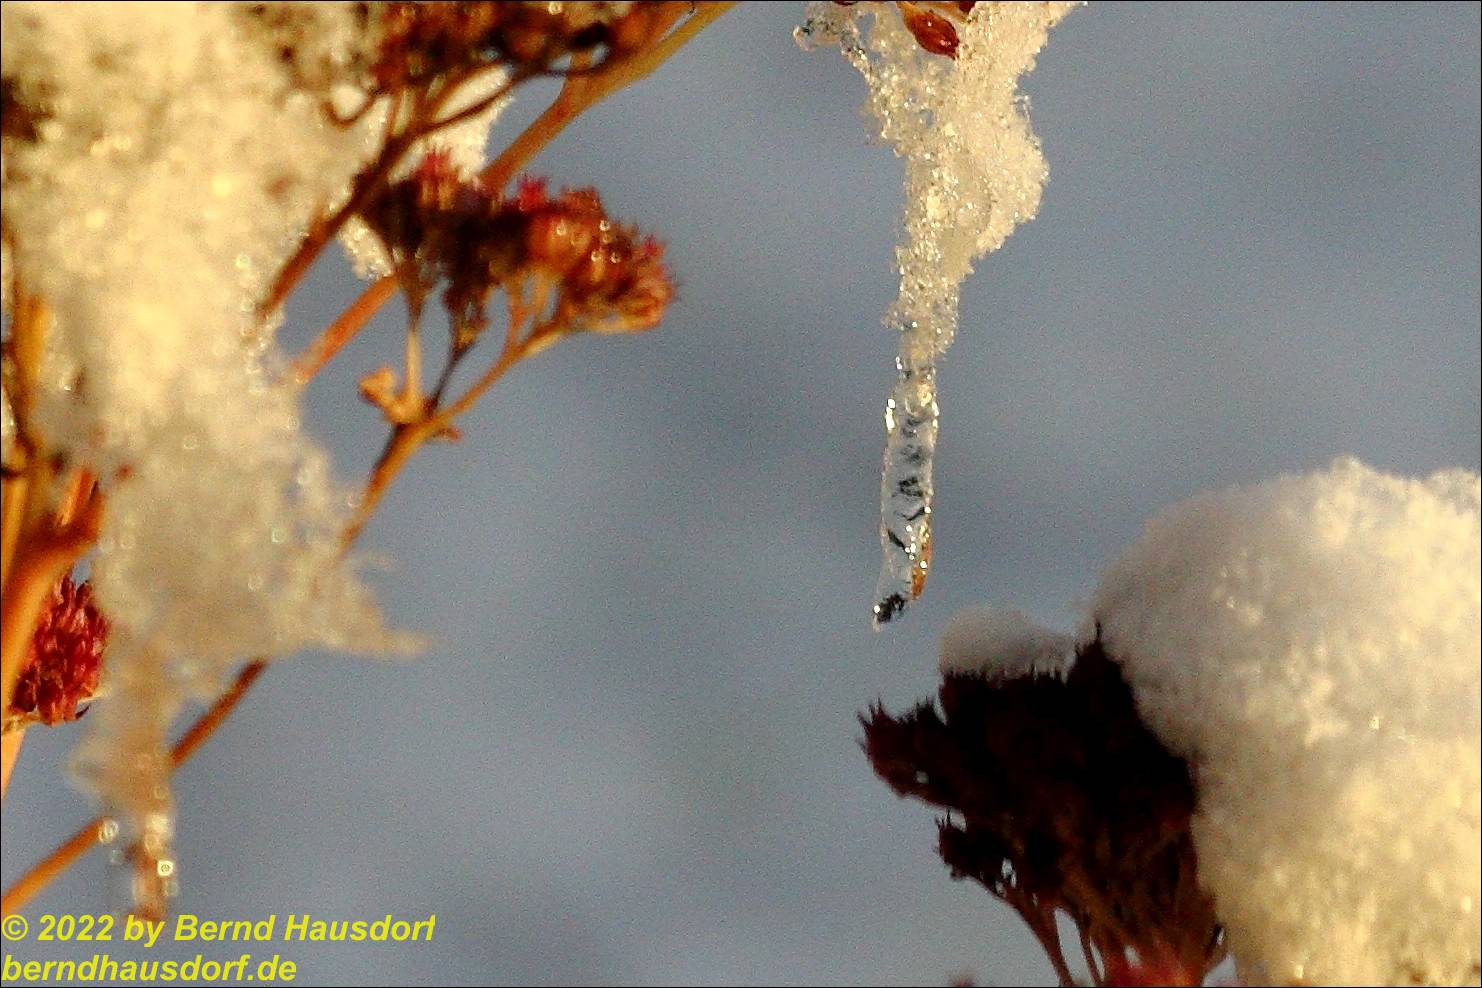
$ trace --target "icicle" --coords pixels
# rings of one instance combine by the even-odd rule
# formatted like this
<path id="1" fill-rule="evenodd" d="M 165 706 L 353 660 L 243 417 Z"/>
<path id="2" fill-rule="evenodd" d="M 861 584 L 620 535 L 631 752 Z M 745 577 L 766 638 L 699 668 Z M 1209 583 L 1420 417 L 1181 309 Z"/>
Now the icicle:
<path id="1" fill-rule="evenodd" d="M 938 407 L 935 395 L 935 365 L 929 362 L 923 367 L 913 368 L 898 358 L 899 377 L 887 401 L 885 416 L 887 440 L 882 471 L 881 499 L 882 507 L 881 538 L 883 559 L 874 608 L 876 626 L 888 622 L 923 591 L 931 556 L 932 468 L 938 430 Z"/>
<path id="2" fill-rule="evenodd" d="M 998 248 L 1017 225 L 1036 214 L 1047 170 L 1017 91 L 1017 78 L 1031 68 L 1049 30 L 1075 3 L 978 3 L 964 17 L 956 5 L 942 5 L 928 17 L 912 4 L 913 25 L 904 21 L 894 5 L 878 4 L 867 41 L 860 34 L 859 18 L 864 6 L 815 3 L 795 37 L 805 47 L 836 42 L 870 87 L 869 111 L 905 163 L 905 239 L 897 251 L 901 291 L 885 322 L 899 332 L 898 376 L 886 407 L 887 440 L 882 471 L 881 541 L 883 558 L 873 614 L 877 627 L 891 620 L 923 591 L 931 558 L 932 471 L 938 428 L 936 362 L 956 335 L 959 289 L 976 258 Z"/>

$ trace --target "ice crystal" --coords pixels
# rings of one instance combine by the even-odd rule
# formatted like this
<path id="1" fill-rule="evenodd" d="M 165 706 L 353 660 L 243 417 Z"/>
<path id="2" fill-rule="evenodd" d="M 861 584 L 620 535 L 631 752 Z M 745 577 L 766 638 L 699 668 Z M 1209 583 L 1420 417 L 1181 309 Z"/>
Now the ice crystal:
<path id="1" fill-rule="evenodd" d="M 51 311 L 35 426 L 65 462 L 86 464 L 106 483 L 108 508 L 91 578 L 113 627 L 105 673 L 109 699 L 99 703 L 78 765 L 162 880 L 169 871 L 170 805 L 165 731 L 182 697 L 215 690 L 223 673 L 244 656 L 283 654 L 311 644 L 370 651 L 393 646 L 367 589 L 342 557 L 337 538 L 348 506 L 321 449 L 302 431 L 295 394 L 278 379 L 276 347 L 254 312 L 266 284 L 317 211 L 343 191 L 366 153 L 363 133 L 326 121 L 323 96 L 365 60 L 365 16 L 360 3 L 7 4 L 3 8 L 3 72 L 18 101 L 39 111 L 33 139 L 6 139 L 4 207 L 14 273 Z"/>
<path id="2" fill-rule="evenodd" d="M 884 321 L 899 333 L 897 379 L 886 405 L 887 442 L 882 471 L 882 566 L 874 609 L 876 626 L 891 620 L 922 592 L 930 563 L 933 462 L 938 433 L 937 360 L 951 343 L 957 327 L 959 290 L 975 259 L 999 247 L 1017 225 L 1035 215 L 1048 171 L 1017 91 L 1018 78 L 1032 68 L 1049 30 L 1075 3 L 975 3 L 960 30 L 955 59 L 929 52 L 891 4 L 871 4 L 876 12 L 866 37 L 859 20 L 864 6 L 815 3 L 797 37 L 805 46 L 836 41 L 870 86 L 868 108 L 882 135 L 905 161 L 905 239 L 896 251 L 901 283 L 898 297 Z"/>
<path id="3" fill-rule="evenodd" d="M 1162 514 L 1104 576 L 1092 608 L 1107 650 L 1123 664 L 1143 717 L 1166 744 L 1194 765 L 1199 788 L 1194 830 L 1201 871 L 1248 984 L 1476 984 L 1479 974 L 1482 790 L 1479 581 L 1482 489 L 1477 473 L 1452 469 L 1421 480 L 1391 476 L 1345 459 L 1320 472 L 1199 496 Z"/>

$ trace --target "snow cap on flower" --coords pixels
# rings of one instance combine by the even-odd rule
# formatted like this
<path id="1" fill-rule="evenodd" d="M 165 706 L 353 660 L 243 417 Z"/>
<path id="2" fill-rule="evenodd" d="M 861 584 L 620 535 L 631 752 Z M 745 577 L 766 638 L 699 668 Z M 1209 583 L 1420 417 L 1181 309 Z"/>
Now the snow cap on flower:
<path id="1" fill-rule="evenodd" d="M 1061 675 L 1034 675 L 1029 668 L 945 669 L 938 698 L 896 717 L 877 705 L 862 717 L 865 750 L 877 774 L 897 792 L 947 811 L 938 822 L 938 852 L 955 878 L 970 878 L 1017 911 L 1036 934 L 1066 984 L 1070 981 L 1058 930 L 1060 913 L 1077 926 L 1094 983 L 1104 984 L 1134 967 L 1156 969 L 1169 985 L 1199 984 L 1224 953 L 1212 902 L 1197 886 L 1198 871 L 1189 825 L 1195 798 L 1187 763 L 1164 746 L 1138 718 L 1130 689 L 1098 640 L 1061 657 Z M 971 654 L 1024 657 L 1012 644 L 1027 641 L 1023 616 L 992 614 L 961 620 L 951 638 L 989 646 Z M 1012 628 L 1006 635 L 994 629 L 995 623 Z"/>
<path id="2" fill-rule="evenodd" d="M 1201 869 L 1244 975 L 1258 983 L 1365 984 L 1476 984 L 1479 976 L 1482 722 L 1479 682 L 1479 477 L 1474 472 L 1450 469 L 1419 480 L 1385 474 L 1350 459 L 1323 470 L 1196 497 L 1163 513 L 1105 574 L 1091 609 L 1109 652 L 1123 665 L 1144 719 L 1171 749 L 1189 759 L 1197 774 L 1199 802 L 1194 827 Z"/>

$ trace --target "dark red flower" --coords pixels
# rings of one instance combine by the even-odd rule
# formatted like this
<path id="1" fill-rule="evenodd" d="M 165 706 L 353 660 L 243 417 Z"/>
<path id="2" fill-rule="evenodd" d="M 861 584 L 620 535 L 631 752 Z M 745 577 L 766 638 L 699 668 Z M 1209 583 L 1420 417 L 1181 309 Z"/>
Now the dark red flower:
<path id="1" fill-rule="evenodd" d="M 938 822 L 938 852 L 955 878 L 971 878 L 1016 910 L 1036 933 L 1064 982 L 1071 983 L 1055 919 L 1062 913 L 1078 926 L 1087 964 L 1096 984 L 1135 983 L 1134 977 L 1168 978 L 1161 984 L 1198 984 L 1224 955 L 1221 929 L 1208 896 L 1200 889 L 1190 825 L 1195 796 L 1187 764 L 1164 747 L 1140 719 L 1119 667 L 1096 641 L 1081 648 L 1067 676 L 994 677 L 948 674 L 936 703 L 926 702 L 898 718 L 876 706 L 863 719 L 866 751 L 877 774 L 895 790 L 948 811 Z"/>

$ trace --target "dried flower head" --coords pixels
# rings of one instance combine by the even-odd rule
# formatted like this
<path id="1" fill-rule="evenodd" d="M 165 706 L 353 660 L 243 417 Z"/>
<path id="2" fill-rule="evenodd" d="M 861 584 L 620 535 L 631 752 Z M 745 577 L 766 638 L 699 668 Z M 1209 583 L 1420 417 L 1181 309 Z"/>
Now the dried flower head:
<path id="1" fill-rule="evenodd" d="M 54 725 L 79 718 L 97 690 L 109 625 L 94 602 L 89 582 L 75 583 L 65 575 L 53 590 L 37 624 L 28 655 L 4 718 L 6 732 L 36 723 Z"/>
<path id="2" fill-rule="evenodd" d="M 671 276 L 663 263 L 663 245 L 632 226 L 612 221 L 595 189 L 571 189 L 552 196 L 543 179 L 523 178 L 508 197 L 479 180 L 458 174 L 445 153 L 433 152 L 409 177 L 393 184 L 363 213 L 367 225 L 381 238 L 409 293 L 424 297 L 440 283 L 459 347 L 470 345 L 488 325 L 488 302 L 498 289 L 510 294 L 512 309 L 553 331 L 634 332 L 656 327 L 674 294 Z"/>
<path id="3" fill-rule="evenodd" d="M 1004 676 L 948 672 L 940 692 L 940 708 L 929 702 L 898 718 L 877 707 L 864 717 L 865 749 L 877 773 L 896 791 L 947 810 L 939 825 L 939 853 L 956 878 L 972 878 L 1019 912 L 1044 945 L 1063 980 L 1071 983 L 1056 929 L 1056 913 L 1065 912 L 1078 926 L 1087 964 L 1097 984 L 1108 984 L 1132 970 L 1159 969 L 1163 984 L 1198 984 L 1223 956 L 1221 931 L 1208 897 L 1199 889 L 1190 824 L 1195 796 L 1186 762 L 1169 752 L 1140 721 L 1122 674 L 1097 641 L 1082 647 L 1064 678 L 1052 675 Z"/>
<path id="4" fill-rule="evenodd" d="M 606 48 L 609 58 L 643 46 L 655 33 L 659 4 L 624 2 L 460 2 L 438 3 L 396 2 L 387 4 L 381 21 L 382 41 L 371 75 L 379 92 L 390 92 L 448 74 L 502 63 L 523 72 L 553 72 L 564 59 Z"/>

